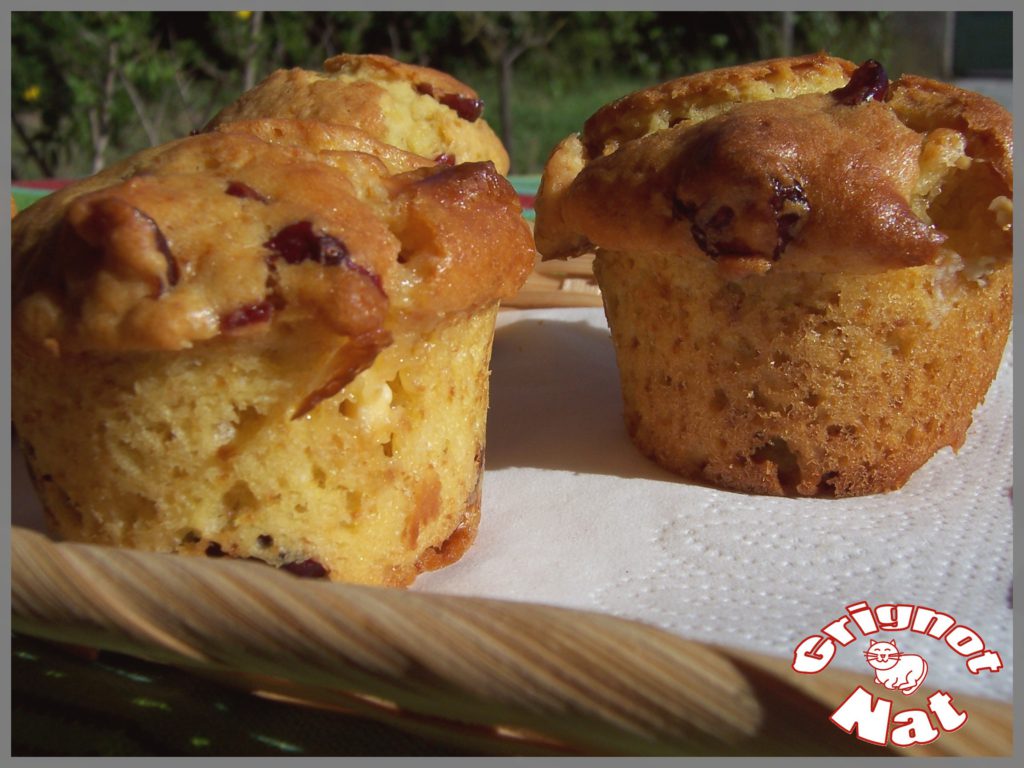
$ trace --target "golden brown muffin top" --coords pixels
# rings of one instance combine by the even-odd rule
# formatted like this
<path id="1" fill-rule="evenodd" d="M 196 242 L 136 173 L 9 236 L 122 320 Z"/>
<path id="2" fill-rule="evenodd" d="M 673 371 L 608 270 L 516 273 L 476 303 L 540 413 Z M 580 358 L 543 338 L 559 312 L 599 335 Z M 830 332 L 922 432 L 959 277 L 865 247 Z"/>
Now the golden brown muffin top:
<path id="1" fill-rule="evenodd" d="M 1009 257 L 1011 243 L 1004 209 L 1012 204 L 1012 118 L 1001 106 L 983 96 L 922 78 L 904 76 L 892 84 L 874 61 L 860 66 L 818 54 L 702 73 L 632 94 L 602 109 L 588 120 L 581 135 L 566 138 L 549 158 L 537 203 L 536 240 L 545 258 L 569 257 L 597 247 L 618 250 L 662 252 L 715 260 L 722 270 L 737 277 L 770 271 L 861 272 L 937 262 L 943 249 L 967 244 L 961 229 L 981 227 L 987 255 Z M 976 221 L 968 222 L 961 210 L 974 210 Z"/>
<path id="2" fill-rule="evenodd" d="M 265 334 L 273 324 L 313 321 L 350 340 L 349 347 L 371 360 L 397 326 L 431 326 L 449 313 L 469 312 L 515 293 L 531 270 L 535 252 L 513 188 L 487 161 L 443 167 L 403 153 L 388 153 L 392 168 L 376 154 L 346 149 L 351 146 L 374 150 L 373 139 L 328 127 L 273 121 L 228 127 L 147 150 L 97 175 L 55 193 L 16 216 L 13 222 L 15 329 L 58 353 L 175 350 L 218 337 Z M 312 136 L 311 149 L 294 145 Z"/>
<path id="3" fill-rule="evenodd" d="M 492 161 L 499 172 L 508 173 L 509 158 L 501 142 L 482 118 L 483 102 L 472 88 L 447 74 L 434 69 L 401 63 L 385 56 L 342 54 L 325 61 L 323 73 L 300 69 L 278 70 L 218 113 L 206 128 L 211 129 L 233 121 L 266 118 L 293 118 L 354 127 L 375 138 L 438 162 L 449 164 L 473 161 Z"/>
<path id="4" fill-rule="evenodd" d="M 382 161 L 390 173 L 398 173 L 438 165 L 434 161 L 380 141 L 360 130 L 349 126 L 325 123 L 313 120 L 302 120 L 286 118 L 268 118 L 266 119 L 241 120 L 223 124 L 213 129 L 218 132 L 241 133 L 251 134 L 267 143 L 300 148 L 320 154 L 320 159 L 326 162 L 340 162 L 345 157 L 352 160 L 352 153 L 371 155 Z M 344 155 L 324 153 L 351 153 Z"/>

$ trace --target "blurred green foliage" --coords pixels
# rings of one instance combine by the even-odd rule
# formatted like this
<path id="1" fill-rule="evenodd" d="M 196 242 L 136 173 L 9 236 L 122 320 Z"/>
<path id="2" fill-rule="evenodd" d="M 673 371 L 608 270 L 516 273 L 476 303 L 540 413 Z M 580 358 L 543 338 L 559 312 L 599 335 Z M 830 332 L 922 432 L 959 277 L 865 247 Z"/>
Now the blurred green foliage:
<path id="1" fill-rule="evenodd" d="M 325 59 L 340 52 L 383 53 L 406 61 L 448 70 L 480 91 L 489 105 L 485 116 L 497 132 L 506 118 L 514 172 L 537 172 L 554 144 L 574 130 L 600 105 L 639 87 L 695 71 L 784 54 L 783 13 L 610 12 L 286 12 L 238 11 L 198 13 L 126 12 L 12 12 L 12 165 L 15 178 L 83 175 L 144 146 L 180 137 L 199 127 L 248 86 L 280 67 L 318 68 Z M 884 13 L 800 12 L 791 15 L 792 53 L 824 50 L 856 60 L 885 57 L 893 44 Z"/>
<path id="2" fill-rule="evenodd" d="M 795 34 L 802 38 L 808 50 L 825 50 L 854 61 L 860 62 L 870 58 L 885 62 L 890 60 L 895 42 L 892 35 L 888 34 L 891 13 L 885 12 L 854 14 L 839 14 L 832 12 L 806 12 L 797 14 L 795 21 Z"/>

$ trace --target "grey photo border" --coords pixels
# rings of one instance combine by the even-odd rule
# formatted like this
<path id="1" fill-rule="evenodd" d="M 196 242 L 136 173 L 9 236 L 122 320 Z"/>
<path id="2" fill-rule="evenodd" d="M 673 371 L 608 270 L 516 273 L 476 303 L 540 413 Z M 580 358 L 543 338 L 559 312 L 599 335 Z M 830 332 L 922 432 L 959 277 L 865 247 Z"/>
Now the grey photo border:
<path id="1" fill-rule="evenodd" d="M 343 0 L 305 0 L 297 10 L 449 11 L 454 10 L 686 10 L 690 11 L 815 10 L 850 10 L 851 3 L 838 0 L 819 0 L 813 3 L 781 2 L 760 3 L 753 0 L 733 0 L 727 3 L 689 0 L 670 2 L 649 0 L 632 8 L 605 0 L 498 2 L 494 0 L 428 0 L 421 2 L 382 0 L 378 2 Z M 79 2 L 58 2 L 5 0 L 0 25 L 8 62 L 11 54 L 11 13 L 19 11 L 166 10 L 167 0 L 99 1 L 84 10 Z M 68 758 L 17 758 L 12 756 L 12 703 L 10 685 L 11 617 L 10 591 L 11 577 L 9 556 L 7 568 L 0 569 L 6 630 L 2 639 L 7 666 L 7 695 L 3 697 L 0 737 L 5 748 L 0 747 L 0 759 L 16 764 L 46 765 L 67 763 Z M 1003 0 L 985 2 L 982 8 L 951 0 L 890 0 L 884 3 L 858 3 L 858 10 L 929 11 L 1016 11 L 1016 3 Z M 0 390 L 4 418 L 10 422 L 11 320 L 10 224 L 8 219 L 3 220 L 8 266 L 1 277 L 6 310 L 3 314 L 3 373 Z M 370 765 L 374 766 L 403 765 L 412 760 L 425 765 L 448 765 L 453 758 L 300 758 L 307 765 Z M 242 8 L 268 10 L 281 9 L 286 3 L 263 0 L 236 1 L 208 0 L 202 3 L 188 2 L 174 3 L 179 11 L 237 10 Z M 11 481 L 11 443 L 4 443 L 0 471 L 8 489 L 4 507 L 7 523 L 0 533 L 5 550 L 10 553 Z M 595 762 L 618 765 L 675 765 L 678 758 L 625 759 L 604 757 Z M 531 765 L 555 764 L 555 758 L 460 758 L 464 760 Z M 183 758 L 141 757 L 118 759 L 118 763 L 149 765 L 177 765 Z M 1016 57 L 1013 66 L 1013 104 L 1022 104 L 1021 57 Z M 192 758 L 189 763 L 250 765 L 252 758 Z M 790 766 L 796 761 L 818 763 L 823 758 L 754 758 L 767 765 Z M 11 127 L 5 121 L 0 130 L 7 151 L 2 158 L 10 179 Z M 1024 12 L 1013 14 L 1013 47 L 1023 40 Z M 75 766 L 109 766 L 110 758 L 73 758 Z M 698 762 L 718 766 L 740 763 L 740 758 L 696 758 Z M 10 77 L 0 82 L 0 91 L 9 113 L 12 101 Z M 869 758 L 828 758 L 830 763 L 860 764 Z M 273 765 L 290 763 L 298 758 L 264 758 L 259 763 Z M 1013 757 L 995 760 L 996 764 L 1020 759 L 1022 752 L 1018 738 Z M 1022 713 L 1015 707 L 1014 732 L 1022 734 Z M 1016 656 L 1021 642 L 1014 609 L 1014 650 Z M 1014 441 L 1018 440 L 1023 426 L 1015 415 L 1013 426 Z M 1019 269 L 1013 283 L 1019 297 L 1024 277 Z M 1014 249 L 1020 252 L 1022 235 L 1018 227 L 1014 234 Z M 1014 306 L 1014 320 L 1017 325 L 1024 314 L 1019 302 Z M 1020 594 L 1020 577 L 1014 572 L 1014 591 Z M 981 760 L 955 759 L 954 764 L 972 764 Z M 1014 485 L 1023 471 L 1014 463 Z M 1021 548 L 1014 540 L 1015 559 Z M 1018 351 L 1019 339 L 1014 336 L 1014 351 Z M 878 758 L 872 758 L 869 763 L 876 766 Z M 1019 385 L 1014 382 L 1014 396 Z M 588 766 L 596 760 L 586 759 Z"/>

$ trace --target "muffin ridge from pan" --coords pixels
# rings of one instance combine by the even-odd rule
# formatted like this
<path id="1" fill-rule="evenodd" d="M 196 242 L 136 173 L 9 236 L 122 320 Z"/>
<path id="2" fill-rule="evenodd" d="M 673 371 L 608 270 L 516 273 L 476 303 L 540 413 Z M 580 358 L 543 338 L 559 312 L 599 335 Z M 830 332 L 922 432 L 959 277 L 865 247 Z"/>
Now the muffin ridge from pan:
<path id="1" fill-rule="evenodd" d="M 256 559 L 301 575 L 370 584 L 406 585 L 421 571 L 451 564 L 471 544 L 478 524 L 490 348 L 498 302 L 517 291 L 532 267 L 535 251 L 514 190 L 488 160 L 446 164 L 383 141 L 354 126 L 278 116 L 235 121 L 140 153 L 42 200 L 13 219 L 13 419 L 52 531 L 63 538 L 152 550 Z"/>
<path id="2" fill-rule="evenodd" d="M 878 62 L 853 63 L 818 54 L 701 73 L 629 95 L 602 109 L 556 148 L 548 162 L 536 206 L 538 250 L 548 259 L 593 251 L 620 370 L 627 428 L 640 451 L 691 480 L 739 491 L 780 495 L 850 496 L 896 489 L 940 447 L 962 445 L 973 412 L 994 377 L 1008 334 L 1012 304 L 1012 118 L 995 101 L 942 83 L 909 76 L 890 82 Z"/>

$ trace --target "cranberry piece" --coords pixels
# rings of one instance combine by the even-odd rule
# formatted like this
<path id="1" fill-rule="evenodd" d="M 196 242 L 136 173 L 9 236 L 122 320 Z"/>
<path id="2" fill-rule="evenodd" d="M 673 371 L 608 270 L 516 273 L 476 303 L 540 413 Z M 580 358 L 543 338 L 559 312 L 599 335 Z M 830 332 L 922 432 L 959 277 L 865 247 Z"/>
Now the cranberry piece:
<path id="1" fill-rule="evenodd" d="M 283 564 L 281 568 L 297 576 L 305 578 L 321 578 L 326 577 L 329 571 L 322 565 L 314 559 L 309 559 L 305 560 Z"/>
<path id="2" fill-rule="evenodd" d="M 715 229 L 721 229 L 731 224 L 735 217 L 735 213 L 731 207 L 723 206 L 717 210 L 707 222 L 706 226 Z"/>
<path id="3" fill-rule="evenodd" d="M 289 264 L 297 264 L 308 260 L 328 266 L 339 266 L 348 259 L 348 250 L 342 241 L 329 235 L 319 235 L 314 232 L 310 221 L 299 221 L 284 228 L 263 245 L 274 251 Z"/>
<path id="4" fill-rule="evenodd" d="M 481 99 L 457 94 L 447 94 L 439 99 L 440 103 L 456 111 L 459 117 L 470 122 L 474 122 L 479 119 L 482 114 L 484 107 L 484 103 Z"/>
<path id="5" fill-rule="evenodd" d="M 434 162 L 439 165 L 448 166 L 453 166 L 457 163 L 454 155 L 449 153 L 441 153 L 434 158 Z"/>
<path id="6" fill-rule="evenodd" d="M 677 198 L 673 200 L 673 215 L 676 220 L 693 220 L 696 214 L 698 207 L 696 203 L 692 201 L 685 201 Z"/>
<path id="7" fill-rule="evenodd" d="M 346 245 L 340 240 L 330 235 L 314 233 L 311 221 L 304 220 L 289 225 L 264 244 L 287 263 L 294 265 L 308 260 L 327 266 L 343 266 L 370 279 L 377 289 L 383 293 L 380 276 L 351 260 Z"/>
<path id="8" fill-rule="evenodd" d="M 796 228 L 804 216 L 810 212 L 810 206 L 802 187 L 797 180 L 787 187 L 779 180 L 772 177 L 771 181 L 774 192 L 770 203 L 776 218 L 777 240 L 773 253 L 773 259 L 777 260 L 794 236 Z"/>
<path id="9" fill-rule="evenodd" d="M 269 199 L 244 183 L 237 181 L 229 181 L 225 193 L 236 197 L 256 200 L 265 204 L 269 203 Z"/>
<path id="10" fill-rule="evenodd" d="M 261 302 L 241 307 L 220 318 L 220 327 L 222 331 L 228 331 L 256 323 L 268 322 L 273 314 L 275 303 L 270 298 Z"/>
<path id="11" fill-rule="evenodd" d="M 802 206 L 809 207 L 807 199 L 800 183 L 796 180 L 789 186 L 784 185 L 779 179 L 772 178 L 771 182 L 774 192 L 771 202 L 773 210 L 780 213 L 786 202 L 791 202 L 796 203 Z"/>
<path id="12" fill-rule="evenodd" d="M 889 81 L 886 71 L 878 61 L 869 59 L 854 71 L 849 82 L 843 87 L 832 91 L 831 94 L 840 104 L 852 106 L 872 100 L 884 101 L 888 93 Z"/>
<path id="13" fill-rule="evenodd" d="M 440 103 L 455 111 L 461 118 L 473 123 L 481 117 L 484 107 L 484 103 L 481 99 L 453 93 L 437 97 L 432 86 L 427 83 L 416 84 L 416 89 L 419 93 L 433 97 Z"/>
<path id="14" fill-rule="evenodd" d="M 157 248 L 165 258 L 167 266 L 166 281 L 169 286 L 174 286 L 178 283 L 180 276 L 178 265 L 172 253 L 166 238 L 157 224 L 154 219 L 144 212 L 137 208 L 133 208 L 135 215 L 149 225 L 153 231 L 155 244 Z M 161 293 L 163 288 L 161 285 Z"/>
<path id="15" fill-rule="evenodd" d="M 223 550 L 220 544 L 216 542 L 212 542 L 206 547 L 205 554 L 209 557 L 217 558 L 224 557 L 226 553 Z"/>
<path id="16" fill-rule="evenodd" d="M 680 220 L 685 219 L 691 221 L 691 235 L 699 248 L 715 260 L 720 256 L 737 256 L 756 255 L 757 252 L 741 239 L 737 238 L 726 239 L 725 232 L 735 220 L 735 211 L 729 206 L 720 206 L 710 217 L 702 221 L 698 220 L 699 207 L 695 202 L 676 199 L 673 203 L 673 213 L 675 218 Z"/>

